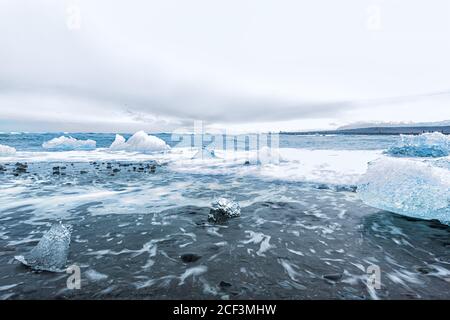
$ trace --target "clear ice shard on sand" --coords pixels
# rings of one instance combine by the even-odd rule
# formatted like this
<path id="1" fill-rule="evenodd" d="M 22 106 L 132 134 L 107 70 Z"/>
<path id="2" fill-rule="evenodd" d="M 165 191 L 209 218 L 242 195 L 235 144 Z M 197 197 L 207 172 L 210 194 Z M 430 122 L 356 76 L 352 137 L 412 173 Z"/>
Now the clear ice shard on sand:
<path id="1" fill-rule="evenodd" d="M 357 188 L 357 192 L 361 200 L 368 205 L 380 209 L 411 217 L 429 220 L 434 219 L 446 224 L 450 224 L 450 171 L 442 166 L 435 166 L 431 163 L 412 159 L 383 158 L 370 163 L 367 173 L 360 180 Z"/>
<path id="2" fill-rule="evenodd" d="M 212 222 L 218 223 L 226 221 L 227 219 L 240 216 L 241 209 L 238 203 L 228 199 L 224 198 L 219 198 L 213 202 L 210 212 L 208 216 L 208 220 Z"/>
<path id="3" fill-rule="evenodd" d="M 15 259 L 35 270 L 57 272 L 62 271 L 65 267 L 69 252 L 71 233 L 71 226 L 65 225 L 61 223 L 54 223 L 50 230 L 45 233 L 36 246 L 28 253 L 23 256 L 16 256 Z"/>

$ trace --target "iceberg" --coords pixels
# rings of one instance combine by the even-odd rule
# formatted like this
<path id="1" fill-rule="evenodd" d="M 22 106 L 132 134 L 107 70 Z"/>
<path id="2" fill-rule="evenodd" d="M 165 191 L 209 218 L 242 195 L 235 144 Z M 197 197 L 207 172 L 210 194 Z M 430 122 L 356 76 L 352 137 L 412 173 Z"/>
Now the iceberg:
<path id="1" fill-rule="evenodd" d="M 416 136 L 406 135 L 401 135 L 401 140 L 398 146 L 391 147 L 386 152 L 388 155 L 400 157 L 444 157 L 450 155 L 450 137 L 438 132 L 426 133 Z"/>
<path id="2" fill-rule="evenodd" d="M 412 159 L 404 159 L 382 158 L 370 163 L 367 172 L 358 183 L 357 192 L 361 200 L 369 206 L 403 215 L 426 220 L 436 219 L 445 224 L 450 224 L 450 170 L 440 166 L 435 166 L 431 163 L 423 162 Z"/>
<path id="3" fill-rule="evenodd" d="M 216 223 L 221 223 L 227 220 L 227 219 L 240 216 L 241 209 L 238 203 L 225 198 L 219 198 L 213 202 L 212 207 L 208 216 L 208 221 Z"/>
<path id="4" fill-rule="evenodd" d="M 5 156 L 14 155 L 16 153 L 16 149 L 15 148 L 0 144 L 0 156 Z"/>
<path id="5" fill-rule="evenodd" d="M 78 150 L 92 150 L 96 148 L 96 141 L 92 140 L 80 140 L 70 137 L 60 136 L 60 137 L 52 139 L 49 141 L 43 143 L 42 146 L 43 148 L 63 151 Z"/>
<path id="6" fill-rule="evenodd" d="M 35 270 L 55 272 L 61 272 L 66 264 L 69 251 L 71 232 L 71 226 L 65 225 L 61 223 L 54 223 L 50 230 L 45 233 L 37 245 L 29 253 L 22 256 L 15 256 L 15 259 Z"/>
<path id="7" fill-rule="evenodd" d="M 110 145 L 110 150 L 115 151 L 125 151 L 147 153 L 156 152 L 169 150 L 170 148 L 163 140 L 159 138 L 154 136 L 148 135 L 143 131 L 136 132 L 132 137 L 130 137 L 127 142 L 124 137 L 116 133 L 115 141 Z"/>

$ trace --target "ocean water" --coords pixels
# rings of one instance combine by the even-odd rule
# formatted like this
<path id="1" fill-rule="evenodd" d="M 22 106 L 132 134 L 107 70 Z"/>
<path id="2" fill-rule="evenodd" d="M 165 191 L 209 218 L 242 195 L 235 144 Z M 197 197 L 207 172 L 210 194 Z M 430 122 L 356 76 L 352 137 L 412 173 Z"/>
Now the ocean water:
<path id="1" fill-rule="evenodd" d="M 429 157 L 411 157 L 411 145 L 407 147 L 408 154 L 398 157 L 387 152 L 404 141 L 400 136 L 279 135 L 277 144 L 279 148 L 258 148 L 243 136 L 241 148 L 237 148 L 239 137 L 223 138 L 229 148 L 207 145 L 211 137 L 205 136 L 200 146 L 194 143 L 198 137 L 189 135 L 181 136 L 187 143 L 180 145 L 179 138 L 168 134 L 155 134 L 172 148 L 164 151 L 148 152 L 149 142 L 137 141 L 132 148 L 111 151 L 109 147 L 116 138 L 116 134 L 80 133 L 0 133 L 0 144 L 17 149 L 0 155 L 0 299 L 107 298 L 169 299 L 174 298 L 217 299 L 248 299 L 252 298 L 293 299 L 387 299 L 450 298 L 450 228 L 448 224 L 450 193 L 449 156 Z M 53 224 L 60 222 L 73 226 L 67 266 L 75 265 L 81 269 L 81 290 L 67 289 L 68 273 L 36 272 L 15 260 L 14 256 L 29 253 Z M 221 196 L 238 202 L 242 210 L 240 216 L 221 224 L 208 223 L 207 217 L 212 202 Z M 44 143 L 61 136 L 72 137 L 78 141 L 93 140 L 96 144 L 71 144 L 49 149 L 43 147 Z M 380 269 L 380 288 L 373 288 L 370 284 L 372 267 Z M 145 152 L 140 151 L 139 145 L 147 142 Z M 122 134 L 128 140 L 131 134 Z"/>

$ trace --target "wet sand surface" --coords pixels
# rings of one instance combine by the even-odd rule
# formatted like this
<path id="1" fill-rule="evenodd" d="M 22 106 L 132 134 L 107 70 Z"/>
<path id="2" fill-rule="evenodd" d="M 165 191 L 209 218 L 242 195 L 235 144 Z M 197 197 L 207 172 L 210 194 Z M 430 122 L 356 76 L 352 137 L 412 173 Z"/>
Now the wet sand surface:
<path id="1" fill-rule="evenodd" d="M 287 299 L 450 299 L 450 227 L 434 221 L 417 220 L 371 208 L 360 202 L 351 188 L 337 188 L 262 180 L 248 177 L 177 174 L 156 163 L 39 163 L 23 165 L 5 164 L 6 171 L 0 174 L 1 187 L 0 202 L 0 299 Z M 14 260 L 14 256 L 30 251 L 51 225 L 59 220 L 73 226 L 72 240 L 67 264 L 81 267 L 81 290 L 70 290 L 65 286 L 69 274 L 33 271 Z M 241 215 L 222 224 L 208 223 L 209 204 L 216 196 L 227 196 L 239 202 L 242 208 Z M 367 286 L 368 275 L 367 268 L 376 265 L 381 270 L 381 289 L 374 290 Z"/>

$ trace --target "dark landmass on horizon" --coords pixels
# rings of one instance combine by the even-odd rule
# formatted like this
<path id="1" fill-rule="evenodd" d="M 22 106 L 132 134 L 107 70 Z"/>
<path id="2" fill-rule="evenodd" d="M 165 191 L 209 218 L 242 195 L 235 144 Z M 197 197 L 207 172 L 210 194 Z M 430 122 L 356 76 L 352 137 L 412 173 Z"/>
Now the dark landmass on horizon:
<path id="1" fill-rule="evenodd" d="M 444 134 L 450 134 L 450 126 L 411 126 L 409 127 L 376 127 L 360 128 L 348 129 L 326 130 L 322 130 L 302 132 L 280 132 L 280 134 L 293 135 L 300 134 L 304 135 L 325 134 L 345 134 L 352 135 L 356 134 L 367 135 L 392 135 L 409 134 L 416 135 L 428 132 L 440 132 Z"/>

